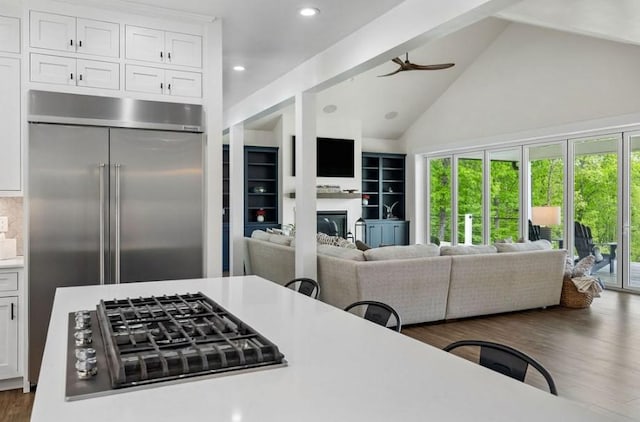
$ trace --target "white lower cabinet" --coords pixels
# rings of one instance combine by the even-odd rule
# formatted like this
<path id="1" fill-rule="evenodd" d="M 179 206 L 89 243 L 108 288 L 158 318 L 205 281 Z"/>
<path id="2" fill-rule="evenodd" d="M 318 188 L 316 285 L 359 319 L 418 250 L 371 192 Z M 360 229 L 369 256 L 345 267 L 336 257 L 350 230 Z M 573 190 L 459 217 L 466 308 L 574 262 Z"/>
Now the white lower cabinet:
<path id="1" fill-rule="evenodd" d="M 35 54 L 31 54 L 31 61 L 30 78 L 32 82 L 38 82 L 52 84 L 119 90 L 119 64 L 117 63 L 79 59 L 58 56 Z"/>
<path id="2" fill-rule="evenodd" d="M 186 97 L 202 97 L 202 77 L 201 73 L 170 70 L 144 66 L 126 65 L 126 76 L 125 89 L 128 91 L 168 95 Z"/>
<path id="3" fill-rule="evenodd" d="M 12 378 L 20 376 L 20 372 L 18 366 L 18 296 L 11 296 L 9 297 L 0 297 L 0 379 Z"/>

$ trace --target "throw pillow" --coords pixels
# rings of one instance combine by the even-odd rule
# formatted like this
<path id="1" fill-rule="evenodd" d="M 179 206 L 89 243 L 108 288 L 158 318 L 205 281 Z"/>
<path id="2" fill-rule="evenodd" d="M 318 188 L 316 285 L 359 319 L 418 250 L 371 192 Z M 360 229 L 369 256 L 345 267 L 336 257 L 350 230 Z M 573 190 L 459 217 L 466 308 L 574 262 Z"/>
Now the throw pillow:
<path id="1" fill-rule="evenodd" d="M 318 244 L 330 245 L 352 249 L 356 249 L 356 245 L 345 239 L 339 236 L 330 236 L 321 232 L 317 232 L 317 240 Z"/>
<path id="2" fill-rule="evenodd" d="M 371 247 L 365 243 L 359 240 L 356 240 L 355 244 L 357 249 L 363 251 L 367 251 L 365 250 L 371 249 Z"/>
<path id="3" fill-rule="evenodd" d="M 440 256 L 466 255 L 489 254 L 493 253 L 497 253 L 497 247 L 490 245 L 458 245 L 454 246 L 440 246 Z"/>
<path id="4" fill-rule="evenodd" d="M 589 255 L 579 261 L 574 267 L 572 277 L 576 278 L 577 277 L 583 277 L 589 275 L 592 268 L 595 262 L 595 256 Z"/>
<path id="5" fill-rule="evenodd" d="M 536 250 L 548 250 L 552 249 L 552 244 L 548 241 L 543 239 L 537 241 L 522 243 L 495 243 L 494 245 L 499 253 L 510 252 L 535 251 Z"/>
<path id="6" fill-rule="evenodd" d="M 268 241 L 269 240 L 271 235 L 264 231 L 260 230 L 254 230 L 252 233 L 251 237 L 256 239 Z"/>
<path id="7" fill-rule="evenodd" d="M 508 238 L 500 239 L 496 240 L 495 243 L 514 243 L 513 238 L 511 237 L 506 237 Z"/>
<path id="8" fill-rule="evenodd" d="M 567 253 L 567 256 L 565 260 L 564 274 L 564 278 L 569 278 L 573 277 L 574 267 L 574 261 L 572 257 L 570 257 Z"/>
<path id="9" fill-rule="evenodd" d="M 281 245 L 290 246 L 290 245 L 292 238 L 290 237 L 279 234 L 271 234 L 269 238 L 269 242 L 279 244 Z"/>

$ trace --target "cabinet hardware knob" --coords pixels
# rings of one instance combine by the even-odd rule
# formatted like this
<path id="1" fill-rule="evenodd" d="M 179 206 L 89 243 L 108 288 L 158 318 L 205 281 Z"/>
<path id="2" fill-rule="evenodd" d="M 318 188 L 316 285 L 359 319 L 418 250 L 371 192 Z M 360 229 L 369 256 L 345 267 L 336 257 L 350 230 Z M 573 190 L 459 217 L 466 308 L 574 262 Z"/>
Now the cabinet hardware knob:
<path id="1" fill-rule="evenodd" d="M 79 74 L 79 81 L 82 81 L 83 79 L 83 75 L 81 74 Z"/>
<path id="2" fill-rule="evenodd" d="M 10 319 L 13 320 L 15 319 L 15 304 L 13 303 L 11 303 L 11 314 Z"/>
<path id="3" fill-rule="evenodd" d="M 80 39 L 78 42 L 78 47 L 82 47 L 82 42 Z"/>
<path id="4" fill-rule="evenodd" d="M 171 52 L 168 52 L 167 55 L 168 59 L 171 60 Z"/>
<path id="5" fill-rule="evenodd" d="M 160 51 L 160 58 L 163 58 L 163 53 L 164 52 Z"/>
<path id="6" fill-rule="evenodd" d="M 160 88 L 163 89 L 164 84 L 161 82 L 160 84 Z"/>
<path id="7" fill-rule="evenodd" d="M 168 90 L 171 90 L 171 85 L 169 82 L 168 86 Z"/>
<path id="8" fill-rule="evenodd" d="M 74 77 L 73 73 L 70 73 L 70 79 L 73 80 L 74 78 Z"/>
<path id="9" fill-rule="evenodd" d="M 70 46 L 73 46 L 73 39 L 71 39 L 70 42 Z"/>

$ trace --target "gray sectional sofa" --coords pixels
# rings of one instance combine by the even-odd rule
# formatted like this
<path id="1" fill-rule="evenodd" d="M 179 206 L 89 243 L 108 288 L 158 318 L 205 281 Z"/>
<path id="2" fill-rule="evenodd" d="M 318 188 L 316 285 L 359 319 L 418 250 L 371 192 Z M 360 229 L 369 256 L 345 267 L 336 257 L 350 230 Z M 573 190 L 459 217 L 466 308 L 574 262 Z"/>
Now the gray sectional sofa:
<path id="1" fill-rule="evenodd" d="M 340 308 L 358 300 L 377 300 L 390 304 L 400 313 L 404 324 L 410 324 L 545 307 L 560 304 L 566 250 L 538 250 L 533 246 L 500 247 L 501 250 L 518 250 L 518 252 L 497 252 L 493 246 L 476 248 L 462 247 L 441 251 L 452 255 L 441 256 L 439 248 L 434 245 L 420 245 L 377 248 L 365 252 L 325 245 L 318 245 L 317 263 L 318 267 L 318 281 L 321 287 L 320 300 Z M 278 235 L 264 236 L 260 238 L 245 238 L 245 269 L 248 274 L 254 274 L 283 285 L 295 277 L 294 262 L 294 248 Z"/>

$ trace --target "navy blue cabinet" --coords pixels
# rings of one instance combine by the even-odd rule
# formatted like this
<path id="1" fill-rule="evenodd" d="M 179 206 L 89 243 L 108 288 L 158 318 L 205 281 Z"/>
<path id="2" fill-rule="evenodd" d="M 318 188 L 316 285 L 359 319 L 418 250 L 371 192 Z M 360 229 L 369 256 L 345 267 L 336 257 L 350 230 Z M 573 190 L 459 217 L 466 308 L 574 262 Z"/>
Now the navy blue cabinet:
<path id="1" fill-rule="evenodd" d="M 365 243 L 372 247 L 376 247 L 394 245 L 407 245 L 409 242 L 409 222 L 402 220 L 365 220 Z"/>
<path id="2" fill-rule="evenodd" d="M 279 228 L 279 194 L 278 159 L 278 147 L 267 147 L 245 146 L 245 201 L 244 220 L 245 236 L 249 237 L 254 230 L 264 230 L 268 228 Z"/>

